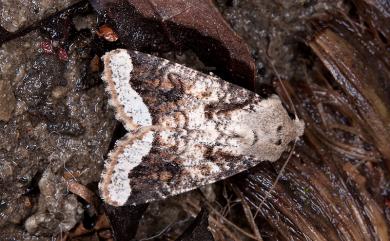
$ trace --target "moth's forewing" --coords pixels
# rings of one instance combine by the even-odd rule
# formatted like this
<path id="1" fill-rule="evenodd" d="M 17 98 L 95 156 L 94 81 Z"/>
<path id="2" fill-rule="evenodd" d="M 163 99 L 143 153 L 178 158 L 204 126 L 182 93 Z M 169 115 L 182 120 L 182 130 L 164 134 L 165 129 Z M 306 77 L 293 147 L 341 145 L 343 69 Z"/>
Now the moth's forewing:
<path id="1" fill-rule="evenodd" d="M 243 171 L 263 161 L 276 161 L 290 142 L 302 134 L 303 124 L 296 120 L 291 120 L 277 96 L 264 99 L 252 92 L 214 77 L 151 55 L 118 49 L 103 55 L 105 67 L 103 76 L 110 99 L 110 103 L 115 110 L 117 119 L 121 121 L 129 132 L 123 139 L 119 141 L 107 160 L 100 185 L 101 194 L 105 201 L 112 205 L 136 204 L 164 198 L 191 190 L 203 185 L 212 183 Z"/>

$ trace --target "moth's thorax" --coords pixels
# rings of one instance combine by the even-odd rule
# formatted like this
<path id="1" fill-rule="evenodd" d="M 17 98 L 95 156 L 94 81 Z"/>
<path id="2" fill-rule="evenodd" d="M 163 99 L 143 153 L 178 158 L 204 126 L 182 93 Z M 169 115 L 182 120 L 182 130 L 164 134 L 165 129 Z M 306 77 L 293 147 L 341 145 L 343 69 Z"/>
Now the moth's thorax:
<path id="1" fill-rule="evenodd" d="M 232 141 L 235 145 L 231 146 L 236 150 L 236 154 L 248 157 L 255 159 L 259 159 L 271 161 L 276 161 L 279 157 L 278 153 L 283 152 L 291 141 L 302 134 L 303 130 L 302 122 L 291 120 L 288 114 L 283 107 L 280 100 L 277 96 L 272 96 L 272 97 L 262 100 L 235 110 L 230 113 L 231 118 L 225 127 L 221 127 L 220 131 L 226 133 L 227 138 L 231 137 Z"/>
<path id="2" fill-rule="evenodd" d="M 295 121 L 291 120 L 281 104 L 279 99 L 276 96 L 250 104 L 239 109 L 235 109 L 225 112 L 209 114 L 203 105 L 199 105 L 195 108 L 175 113 L 176 118 L 169 116 L 162 116 L 158 122 L 162 124 L 162 131 L 158 135 L 159 144 L 176 147 L 183 157 L 190 159 L 194 158 L 199 159 L 204 158 L 205 149 L 212 150 L 212 153 L 223 153 L 231 155 L 237 155 L 250 158 L 263 158 L 270 161 L 274 161 L 279 157 L 274 153 L 279 153 L 284 150 L 289 142 L 294 139 L 301 129 Z"/>

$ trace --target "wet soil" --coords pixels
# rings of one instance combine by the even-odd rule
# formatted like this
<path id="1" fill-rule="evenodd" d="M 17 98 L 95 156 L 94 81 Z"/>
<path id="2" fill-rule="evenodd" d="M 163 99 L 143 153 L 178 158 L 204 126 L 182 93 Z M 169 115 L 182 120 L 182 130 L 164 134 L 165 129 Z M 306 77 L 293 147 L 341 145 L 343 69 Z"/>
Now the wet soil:
<path id="1" fill-rule="evenodd" d="M 72 39 L 63 40 L 51 38 L 45 30 L 39 29 L 5 43 L 0 48 L 1 113 L 0 130 L 0 187 L 1 191 L 0 196 L 0 237 L 8 239 L 23 240 L 49 238 L 54 234 L 73 228 L 83 217 L 82 205 L 73 194 L 67 191 L 67 180 L 64 176 L 85 185 L 99 181 L 100 174 L 116 123 L 112 112 L 107 106 L 107 100 L 98 76 L 90 65 L 93 57 L 92 34 L 89 30 L 74 33 Z"/>

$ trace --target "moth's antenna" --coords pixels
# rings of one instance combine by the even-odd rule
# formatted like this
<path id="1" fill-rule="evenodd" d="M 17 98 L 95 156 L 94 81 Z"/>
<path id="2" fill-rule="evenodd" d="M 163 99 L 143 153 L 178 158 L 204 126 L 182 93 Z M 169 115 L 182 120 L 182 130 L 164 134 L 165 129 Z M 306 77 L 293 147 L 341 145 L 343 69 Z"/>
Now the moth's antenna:
<path id="1" fill-rule="evenodd" d="M 284 84 L 280 77 L 279 73 L 278 72 L 275 67 L 275 66 L 271 60 L 267 57 L 269 62 L 270 63 L 273 70 L 282 88 L 283 92 L 285 92 L 286 95 L 289 103 L 291 107 L 294 114 L 295 119 L 299 120 L 296 109 L 294 105 L 291 97 L 287 90 L 287 89 Z"/>
<path id="2" fill-rule="evenodd" d="M 282 176 L 286 167 L 294 152 L 298 138 L 297 137 L 294 141 L 292 149 L 289 154 L 288 158 L 287 159 L 284 163 L 276 178 L 271 187 L 266 193 L 264 197 L 257 208 L 255 213 L 253 217 L 255 219 L 257 216 L 262 206 L 269 197 L 271 193 L 275 188 L 277 184 Z"/>
<path id="3" fill-rule="evenodd" d="M 268 198 L 276 186 L 283 174 L 285 169 L 291 158 L 293 153 L 294 153 L 296 145 L 297 142 L 299 137 L 297 137 L 294 141 L 293 146 L 286 161 L 284 163 L 276 178 L 271 187 L 266 193 L 264 197 L 257 208 L 255 213 L 254 215 L 254 219 L 256 218 L 262 206 Z M 294 118 L 295 120 L 299 120 L 296 109 L 294 105 L 291 97 L 287 90 L 287 89 L 284 84 L 280 77 L 280 76 L 273 63 L 267 55 L 268 62 L 270 63 L 273 70 L 282 88 L 282 89 L 285 93 L 292 109 L 294 113 Z"/>

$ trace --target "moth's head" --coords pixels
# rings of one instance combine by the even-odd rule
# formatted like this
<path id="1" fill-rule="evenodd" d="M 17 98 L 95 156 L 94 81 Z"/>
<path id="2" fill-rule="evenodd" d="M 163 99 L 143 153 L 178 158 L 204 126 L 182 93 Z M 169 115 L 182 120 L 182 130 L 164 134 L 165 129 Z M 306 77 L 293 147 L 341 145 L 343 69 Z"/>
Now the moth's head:
<path id="1" fill-rule="evenodd" d="M 287 112 L 282 105 L 278 96 L 271 96 L 270 98 L 259 101 L 259 102 L 246 107 L 231 114 L 233 116 L 235 125 L 234 130 L 235 142 L 238 143 L 237 148 L 239 148 L 239 154 L 250 156 L 256 159 L 263 160 L 276 161 L 289 144 L 291 142 L 295 140 L 303 134 L 304 127 L 304 123 L 297 119 L 291 119 Z"/>

